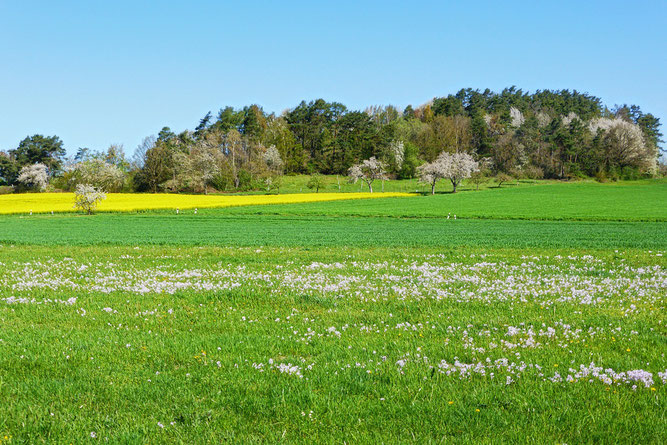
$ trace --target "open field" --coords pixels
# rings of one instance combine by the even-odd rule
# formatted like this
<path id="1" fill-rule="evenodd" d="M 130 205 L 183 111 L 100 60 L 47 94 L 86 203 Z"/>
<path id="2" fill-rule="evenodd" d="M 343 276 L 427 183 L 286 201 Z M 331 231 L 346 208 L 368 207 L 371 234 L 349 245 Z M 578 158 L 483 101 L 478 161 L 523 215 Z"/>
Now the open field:
<path id="1" fill-rule="evenodd" d="M 103 212 L 131 212 L 151 210 L 167 210 L 205 208 L 217 208 L 239 206 L 296 203 L 358 199 L 369 199 L 383 197 L 379 195 L 367 193 L 335 193 L 274 195 L 194 195 L 172 194 L 140 194 L 108 193 L 106 199 L 99 204 L 98 211 Z M 0 214 L 16 214 L 62 212 L 74 212 L 74 193 L 27 193 L 25 194 L 16 194 L 0 195 Z M 386 196 L 410 196 L 402 193 L 387 193 Z"/>
<path id="2" fill-rule="evenodd" d="M 431 218 L 375 218 L 371 217 L 289 216 L 202 214 L 195 215 L 191 214 L 135 214 L 131 215 L 101 214 L 90 217 L 81 215 L 32 216 L 28 217 L 8 216 L 0 217 L 0 244 L 72 245 L 131 245 L 222 246 L 291 246 L 314 247 L 327 246 L 390 247 L 394 246 L 455 248 L 461 246 L 510 247 L 619 248 L 642 248 L 667 249 L 667 222 L 611 222 L 435 219 Z"/>
<path id="3" fill-rule="evenodd" d="M 247 214 L 306 215 L 383 216 L 426 217 L 442 218 L 450 214 L 463 218 L 552 220 L 613 221 L 667 221 L 667 180 L 657 180 L 613 184 L 583 183 L 544 183 L 514 187 L 493 188 L 477 191 L 464 191 L 453 194 L 439 194 L 435 196 L 421 196 L 370 201 L 357 201 L 271 206 L 253 206 L 226 210 L 224 213 Z"/>
<path id="4" fill-rule="evenodd" d="M 667 307 L 667 220 L 663 181 L 624 184 L 554 184 L 445 195 L 217 209 L 131 213 L 0 215 L 0 400 L 0 443 L 78 443 L 98 440 L 113 443 L 279 443 L 421 443 L 578 442 L 661 443 L 667 442 Z M 466 219 L 446 219 L 452 205 Z"/>
<path id="5" fill-rule="evenodd" d="M 667 370 L 664 296 L 667 291 L 666 258 L 657 252 L 625 251 L 467 249 L 458 251 L 385 249 L 189 248 L 82 248 L 2 248 L 0 257 L 6 272 L 0 282 L 2 399 L 0 433 L 20 442 L 84 441 L 92 435 L 115 442 L 337 442 L 344 438 L 349 442 L 503 441 L 571 443 L 613 439 L 618 442 L 664 443 Z"/>

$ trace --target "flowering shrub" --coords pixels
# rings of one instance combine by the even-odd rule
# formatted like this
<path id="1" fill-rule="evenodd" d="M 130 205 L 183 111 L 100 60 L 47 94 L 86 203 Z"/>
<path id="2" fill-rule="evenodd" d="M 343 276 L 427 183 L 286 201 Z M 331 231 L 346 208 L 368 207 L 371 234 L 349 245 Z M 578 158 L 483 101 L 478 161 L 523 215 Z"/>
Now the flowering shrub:
<path id="1" fill-rule="evenodd" d="M 98 203 L 105 199 L 106 199 L 106 194 L 101 190 L 90 185 L 78 184 L 74 193 L 75 197 L 75 201 L 74 208 L 76 209 L 85 211 L 89 215 L 93 213 L 97 207 Z"/>

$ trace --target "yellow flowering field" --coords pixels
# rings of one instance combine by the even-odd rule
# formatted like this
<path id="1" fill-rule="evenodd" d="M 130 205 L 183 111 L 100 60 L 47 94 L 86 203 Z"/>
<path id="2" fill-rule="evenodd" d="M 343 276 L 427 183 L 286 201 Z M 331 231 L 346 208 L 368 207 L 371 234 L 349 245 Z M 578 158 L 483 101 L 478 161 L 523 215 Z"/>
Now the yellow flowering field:
<path id="1" fill-rule="evenodd" d="M 108 193 L 106 199 L 99 204 L 98 211 L 117 212 L 128 212 L 144 210 L 210 208 L 274 204 L 300 203 L 357 199 L 366 199 L 405 196 L 409 196 L 413 194 L 392 192 L 388 193 L 318 193 L 271 195 L 195 195 L 173 194 L 140 194 Z M 0 195 L 0 214 L 30 213 L 73 212 L 74 193 L 30 193 L 21 194 Z"/>

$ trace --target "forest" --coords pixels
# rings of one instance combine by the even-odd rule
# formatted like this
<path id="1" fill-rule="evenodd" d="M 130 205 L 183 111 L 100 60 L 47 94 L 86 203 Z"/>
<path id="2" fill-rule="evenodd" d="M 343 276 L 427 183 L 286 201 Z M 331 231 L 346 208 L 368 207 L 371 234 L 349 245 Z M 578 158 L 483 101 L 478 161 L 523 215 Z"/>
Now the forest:
<path id="1" fill-rule="evenodd" d="M 165 126 L 156 136 L 147 136 L 130 157 L 117 143 L 102 151 L 81 146 L 74 156 L 67 157 L 63 141 L 57 136 L 32 135 L 22 140 L 17 147 L 0 152 L 0 182 L 3 192 L 34 190 L 71 190 L 81 183 L 94 185 L 107 191 L 180 192 L 238 191 L 279 188 L 281 175 L 302 174 L 346 175 L 355 164 L 374 157 L 382 164 L 388 177 L 401 179 L 418 177 L 418 166 L 434 161 L 443 153 L 465 153 L 474 158 L 485 176 L 505 175 L 513 178 L 548 179 L 571 179 L 592 177 L 602 181 L 665 175 L 665 166 L 659 162 L 662 142 L 661 124 L 658 118 L 635 105 L 606 106 L 600 98 L 573 90 L 539 90 L 532 93 L 511 86 L 499 92 L 467 88 L 445 97 L 438 97 L 420 106 L 407 105 L 403 110 L 391 105 L 367 107 L 364 111 L 349 109 L 343 104 L 322 99 L 302 102 L 278 115 L 264 111 L 258 104 L 240 108 L 224 107 L 215 114 L 208 112 L 194 128 L 176 132 Z"/>

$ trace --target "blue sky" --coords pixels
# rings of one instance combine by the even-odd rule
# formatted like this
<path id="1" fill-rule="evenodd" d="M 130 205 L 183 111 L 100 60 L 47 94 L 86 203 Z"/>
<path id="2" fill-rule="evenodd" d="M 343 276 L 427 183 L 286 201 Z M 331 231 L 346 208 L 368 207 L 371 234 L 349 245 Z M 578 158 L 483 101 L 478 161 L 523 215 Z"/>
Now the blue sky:
<path id="1" fill-rule="evenodd" d="M 304 99 L 322 98 L 339 101 L 356 110 L 372 104 L 417 105 L 465 87 L 500 89 L 514 84 L 525 90 L 570 88 L 600 96 L 606 104 L 635 103 L 667 122 L 667 1 L 572 1 L 544 2 L 424 1 L 420 2 L 368 1 L 302 2 L 248 1 L 150 2 L 140 1 L 0 1 L 0 150 L 14 148 L 27 134 L 59 135 L 71 154 L 79 147 L 105 149 L 110 143 L 122 143 L 130 155 L 142 138 L 168 126 L 177 131 L 194 127 L 206 111 L 255 103 L 278 113 Z"/>

